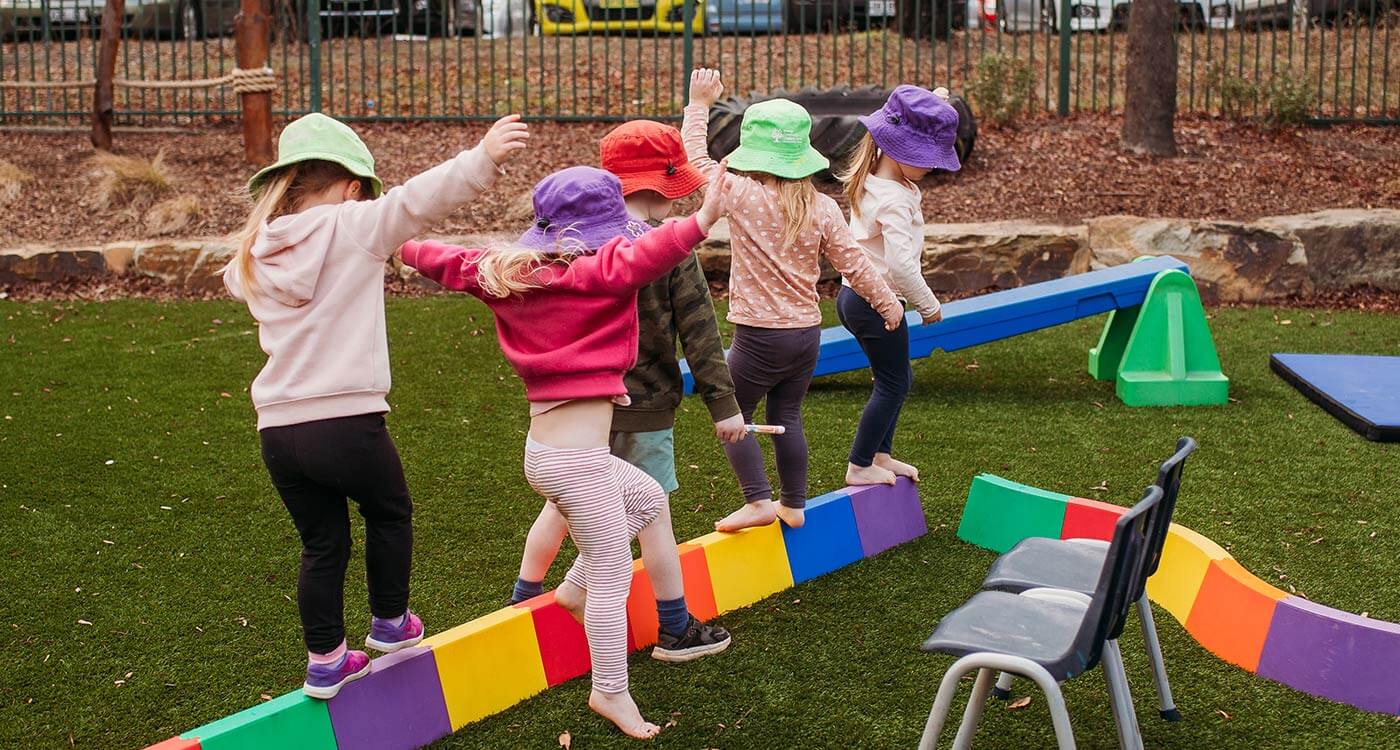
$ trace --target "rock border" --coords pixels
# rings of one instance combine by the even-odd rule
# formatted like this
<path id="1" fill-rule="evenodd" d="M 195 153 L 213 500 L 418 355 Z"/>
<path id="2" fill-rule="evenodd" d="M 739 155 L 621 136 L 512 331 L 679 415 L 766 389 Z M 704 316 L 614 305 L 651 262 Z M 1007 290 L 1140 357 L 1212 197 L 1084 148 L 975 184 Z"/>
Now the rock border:
<path id="1" fill-rule="evenodd" d="M 935 292 L 1009 288 L 1128 262 L 1143 255 L 1173 255 L 1189 264 L 1205 299 L 1214 302 L 1266 302 L 1322 292 L 1336 292 L 1364 286 L 1400 292 L 1400 209 L 1338 209 L 1240 222 L 1124 216 L 1102 216 L 1078 225 L 1025 221 L 928 225 L 924 238 L 923 272 Z M 233 248 L 225 238 L 120 242 L 97 246 L 63 248 L 26 246 L 0 250 L 0 284 L 52 283 L 131 275 L 148 278 L 193 294 L 219 293 L 223 286 L 216 272 L 232 256 Z M 698 251 L 704 270 L 712 280 L 726 280 L 730 269 L 728 229 L 721 223 Z M 510 241 L 509 235 L 444 237 L 457 244 L 487 246 Z M 426 286 L 433 286 L 410 270 L 391 262 L 386 272 Z M 824 278 L 835 279 L 836 271 L 824 265 Z"/>

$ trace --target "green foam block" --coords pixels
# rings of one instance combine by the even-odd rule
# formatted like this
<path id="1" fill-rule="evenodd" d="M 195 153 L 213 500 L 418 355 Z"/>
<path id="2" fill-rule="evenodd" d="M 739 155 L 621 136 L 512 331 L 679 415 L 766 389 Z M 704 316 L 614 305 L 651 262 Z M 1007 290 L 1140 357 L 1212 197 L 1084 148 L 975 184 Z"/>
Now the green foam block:
<path id="1" fill-rule="evenodd" d="M 1060 538 L 1069 496 L 1040 489 L 1008 480 L 989 474 L 979 474 L 972 482 L 957 534 L 959 539 L 1000 553 L 1008 550 L 1024 539 L 1031 537 Z"/>
<path id="2" fill-rule="evenodd" d="M 1109 330 L 1115 325 L 1132 328 L 1123 347 L 1117 371 L 1116 393 L 1127 406 L 1189 406 L 1225 404 L 1228 400 L 1229 379 L 1223 374 L 1197 288 L 1192 278 L 1179 270 L 1162 271 L 1155 278 L 1135 319 L 1124 318 L 1109 323 Z M 1101 338 L 1100 350 L 1106 355 L 1113 345 L 1114 333 L 1110 330 Z M 1106 368 L 1091 355 L 1091 371 L 1097 378 L 1105 375 Z"/>
<path id="3" fill-rule="evenodd" d="M 195 729 L 182 735 L 186 739 L 199 739 L 202 750 L 252 750 L 278 748 L 294 748 L 298 750 L 336 750 L 337 746 L 326 703 L 309 698 L 298 690 Z"/>

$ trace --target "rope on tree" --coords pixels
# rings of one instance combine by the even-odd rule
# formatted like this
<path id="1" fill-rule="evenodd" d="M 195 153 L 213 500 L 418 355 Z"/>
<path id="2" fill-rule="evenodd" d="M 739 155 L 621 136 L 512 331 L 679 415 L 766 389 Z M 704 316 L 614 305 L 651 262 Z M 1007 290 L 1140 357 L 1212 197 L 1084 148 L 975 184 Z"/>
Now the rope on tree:
<path id="1" fill-rule="evenodd" d="M 217 78 L 197 79 L 184 81 L 168 80 L 150 80 L 113 78 L 113 86 L 118 87 L 144 89 L 189 89 L 212 88 L 231 84 L 237 94 L 271 92 L 276 90 L 276 75 L 270 67 L 251 69 L 234 68 L 230 73 Z M 43 90 L 88 88 L 96 85 L 95 78 L 65 81 L 0 81 L 0 89 Z"/>

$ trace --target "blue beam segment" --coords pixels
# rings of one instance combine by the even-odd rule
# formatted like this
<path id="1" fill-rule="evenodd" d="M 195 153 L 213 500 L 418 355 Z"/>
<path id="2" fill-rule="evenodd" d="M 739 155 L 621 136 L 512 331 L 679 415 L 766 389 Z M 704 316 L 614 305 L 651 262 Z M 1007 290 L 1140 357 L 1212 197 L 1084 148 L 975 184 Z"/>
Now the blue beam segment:
<path id="1" fill-rule="evenodd" d="M 1190 271 L 1184 263 L 1168 255 L 947 303 L 943 307 L 943 321 L 929 326 L 922 325 L 917 311 L 906 314 L 910 329 L 911 359 L 929 357 L 935 350 L 952 351 L 1007 338 L 1111 311 L 1141 305 L 1156 274 L 1168 270 Z M 868 360 L 848 331 L 838 326 L 822 330 L 820 355 L 814 375 L 821 376 L 868 368 Z M 686 393 L 693 392 L 693 384 L 687 362 L 681 361 Z"/>

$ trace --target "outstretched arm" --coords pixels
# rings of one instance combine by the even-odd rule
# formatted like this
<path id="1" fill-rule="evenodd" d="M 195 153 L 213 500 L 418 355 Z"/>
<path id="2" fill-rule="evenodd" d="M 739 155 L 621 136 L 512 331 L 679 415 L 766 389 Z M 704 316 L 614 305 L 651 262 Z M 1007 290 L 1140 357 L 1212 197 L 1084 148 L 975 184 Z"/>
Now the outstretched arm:
<path id="1" fill-rule="evenodd" d="M 381 259 L 387 259 L 404 243 L 438 223 L 462 206 L 474 200 L 494 184 L 501 165 L 525 145 L 529 131 L 518 115 L 510 115 L 496 122 L 477 146 L 412 178 L 374 200 L 346 202 L 339 207 L 338 219 L 346 236 L 359 243 L 364 250 Z"/>
<path id="2" fill-rule="evenodd" d="M 477 263 L 484 251 L 456 246 L 434 241 L 415 242 L 411 241 L 402 245 L 401 257 L 404 264 L 417 270 L 425 277 L 450 290 L 466 292 L 481 297 L 482 291 L 477 276 Z"/>
<path id="3" fill-rule="evenodd" d="M 898 328 L 903 316 L 903 308 L 895 293 L 878 273 L 851 236 L 849 228 L 834 203 L 829 203 L 829 209 L 822 209 L 822 214 L 818 219 L 822 228 L 822 252 L 836 269 L 849 281 L 852 289 L 869 303 L 884 319 L 887 330 L 894 330 Z"/>

